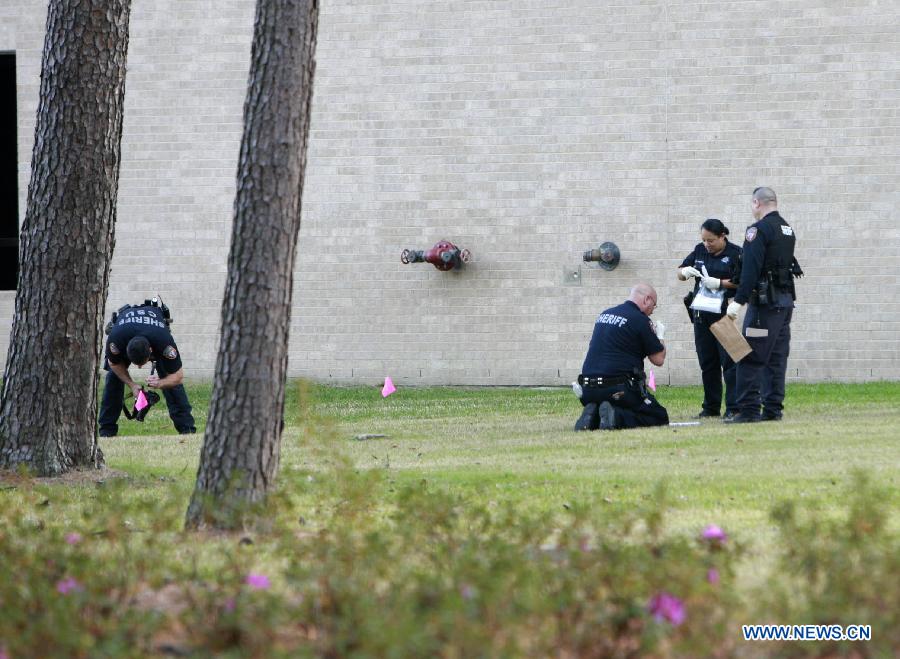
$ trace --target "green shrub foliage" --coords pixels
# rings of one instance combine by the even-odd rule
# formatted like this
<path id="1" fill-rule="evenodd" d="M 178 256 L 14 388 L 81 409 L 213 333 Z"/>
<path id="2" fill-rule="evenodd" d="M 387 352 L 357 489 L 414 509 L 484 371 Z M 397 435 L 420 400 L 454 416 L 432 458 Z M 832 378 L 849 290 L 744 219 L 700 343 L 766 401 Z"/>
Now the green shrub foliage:
<path id="1" fill-rule="evenodd" d="M 700 528 L 688 535 L 665 531 L 666 488 L 649 495 L 643 509 L 624 512 L 600 501 L 540 513 L 487 495 L 464 496 L 431 487 L 426 481 L 397 484 L 378 471 L 357 472 L 337 456 L 328 471 L 287 471 L 261 519 L 247 518 L 243 533 L 215 535 L 183 532 L 182 519 L 189 492 L 185 484 L 121 479 L 85 486 L 36 485 L 28 479 L 8 477 L 0 495 L 8 500 L 0 509 L 0 656 L 133 657 L 166 654 L 195 656 L 458 657 L 532 657 L 836 656 L 857 652 L 861 656 L 889 656 L 900 650 L 897 533 L 891 530 L 882 497 L 859 479 L 844 515 L 838 519 L 786 502 L 773 512 L 779 531 L 777 568 L 761 578 L 765 588 L 740 586 L 740 571 L 748 552 L 737 529 Z M 788 624 L 872 624 L 873 641 L 854 645 L 743 643 L 740 625 L 766 622 Z"/>

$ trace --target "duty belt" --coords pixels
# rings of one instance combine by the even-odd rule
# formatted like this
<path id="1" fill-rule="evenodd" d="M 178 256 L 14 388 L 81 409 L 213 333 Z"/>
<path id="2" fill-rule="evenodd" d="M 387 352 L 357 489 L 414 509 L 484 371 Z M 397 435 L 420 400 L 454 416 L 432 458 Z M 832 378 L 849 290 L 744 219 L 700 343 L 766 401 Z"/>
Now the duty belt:
<path id="1" fill-rule="evenodd" d="M 585 376 L 582 374 L 578 376 L 578 383 L 583 386 L 588 387 L 597 387 L 612 386 L 631 382 L 634 378 L 631 376 L 616 376 L 612 377 L 598 376 Z"/>

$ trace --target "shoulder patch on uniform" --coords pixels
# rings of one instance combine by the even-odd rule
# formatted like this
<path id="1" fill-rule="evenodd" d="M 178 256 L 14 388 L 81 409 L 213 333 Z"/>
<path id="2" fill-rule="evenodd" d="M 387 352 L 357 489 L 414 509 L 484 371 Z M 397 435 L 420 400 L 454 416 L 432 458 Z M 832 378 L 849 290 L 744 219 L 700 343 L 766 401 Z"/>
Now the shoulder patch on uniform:
<path id="1" fill-rule="evenodd" d="M 793 235 L 793 232 L 792 227 L 785 225 L 781 225 L 781 230 L 783 234 L 789 236 Z"/>
<path id="2" fill-rule="evenodd" d="M 745 238 L 748 242 L 752 242 L 757 235 L 757 227 L 751 227 L 746 230 Z"/>
<path id="3" fill-rule="evenodd" d="M 175 359 L 178 355 L 177 351 L 175 347 L 170 345 L 165 348 L 163 352 L 163 356 L 168 359 Z"/>
<path id="4" fill-rule="evenodd" d="M 112 355 L 119 355 L 120 353 L 120 349 L 115 343 L 111 342 L 109 344 L 109 350 Z"/>

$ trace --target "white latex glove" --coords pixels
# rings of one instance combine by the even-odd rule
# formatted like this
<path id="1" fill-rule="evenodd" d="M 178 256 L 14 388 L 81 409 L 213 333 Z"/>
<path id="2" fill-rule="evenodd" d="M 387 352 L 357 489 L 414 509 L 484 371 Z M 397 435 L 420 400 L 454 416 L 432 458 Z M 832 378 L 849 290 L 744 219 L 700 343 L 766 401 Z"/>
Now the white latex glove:
<path id="1" fill-rule="evenodd" d="M 687 279 L 694 277 L 702 277 L 702 273 L 692 266 L 688 266 L 681 269 L 681 275 Z"/>
<path id="2" fill-rule="evenodd" d="M 720 288 L 721 283 L 721 279 L 716 278 L 707 276 L 701 278 L 701 284 L 709 290 L 716 290 Z"/>
<path id="3" fill-rule="evenodd" d="M 577 398 L 581 399 L 583 393 L 583 389 L 581 385 L 576 381 L 572 383 L 572 390 L 574 394 L 575 394 Z"/>
<path id="4" fill-rule="evenodd" d="M 727 316 L 733 319 L 736 319 L 743 305 L 733 301 L 729 303 L 726 312 Z"/>
<path id="5" fill-rule="evenodd" d="M 654 330 L 657 336 L 661 341 L 664 340 L 665 331 L 666 327 L 661 321 L 654 321 Z"/>

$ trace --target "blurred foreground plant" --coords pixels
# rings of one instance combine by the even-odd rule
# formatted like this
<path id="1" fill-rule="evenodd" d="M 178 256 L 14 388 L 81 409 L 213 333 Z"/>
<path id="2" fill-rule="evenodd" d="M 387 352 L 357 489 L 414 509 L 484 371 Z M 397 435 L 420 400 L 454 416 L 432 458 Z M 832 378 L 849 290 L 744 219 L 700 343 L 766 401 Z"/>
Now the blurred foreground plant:
<path id="1" fill-rule="evenodd" d="M 227 656 L 460 656 L 659 657 L 761 655 L 820 656 L 858 652 L 863 656 L 888 656 L 900 649 L 897 532 L 890 529 L 884 498 L 859 477 L 844 517 L 838 519 L 785 502 L 773 514 L 780 530 L 779 558 L 761 592 L 742 593 L 735 578 L 747 549 L 739 529 L 721 528 L 711 519 L 688 536 L 666 532 L 667 489 L 662 484 L 640 509 L 624 511 L 598 500 L 543 513 L 484 495 L 463 495 L 432 487 L 426 480 L 398 486 L 386 470 L 358 470 L 344 456 L 329 424 L 304 412 L 301 437 L 307 451 L 323 451 L 327 469 L 286 469 L 262 517 L 249 516 L 241 533 L 209 534 L 183 532 L 180 517 L 189 494 L 186 485 L 126 479 L 85 487 L 36 485 L 24 477 L 7 479 L 0 508 L 0 652 L 12 659 L 34 656 L 144 656 L 163 653 Z M 873 642 L 848 646 L 741 642 L 741 624 L 872 624 Z"/>

